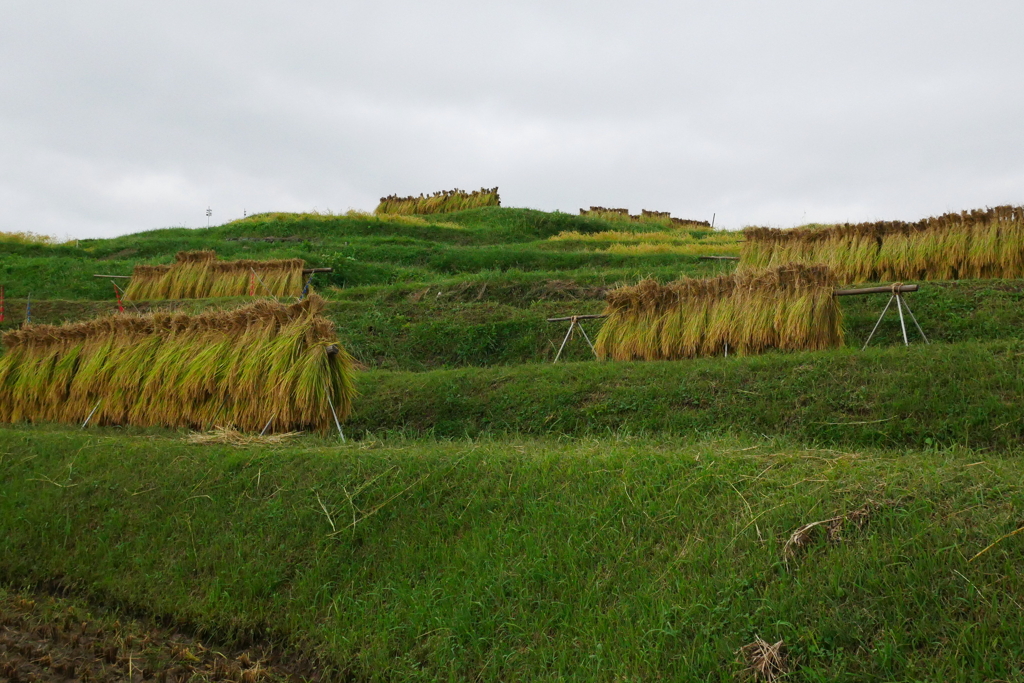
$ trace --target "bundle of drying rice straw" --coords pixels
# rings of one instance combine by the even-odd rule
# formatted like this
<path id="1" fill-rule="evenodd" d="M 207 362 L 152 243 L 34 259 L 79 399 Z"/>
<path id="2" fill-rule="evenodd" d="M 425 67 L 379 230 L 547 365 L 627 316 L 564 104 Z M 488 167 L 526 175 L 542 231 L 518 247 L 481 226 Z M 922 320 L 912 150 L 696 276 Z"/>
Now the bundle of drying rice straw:
<path id="1" fill-rule="evenodd" d="M 168 265 L 136 265 L 125 295 L 126 300 L 152 300 L 242 296 L 251 295 L 278 297 L 298 297 L 303 289 L 303 259 L 218 261 L 214 251 L 178 252 L 175 263 Z"/>
<path id="2" fill-rule="evenodd" d="M 793 350 L 814 350 L 838 347 L 844 343 L 841 312 L 834 296 L 835 278 L 827 267 L 792 264 L 764 271 L 739 273 L 708 279 L 684 279 L 662 286 L 652 279 L 610 291 L 607 296 L 606 318 L 594 346 L 599 357 L 617 360 L 679 359 L 735 353 L 740 355 L 761 353 L 770 349 Z"/>
<path id="3" fill-rule="evenodd" d="M 6 352 L 0 358 L 0 422 L 47 421 L 82 423 L 90 416 L 93 424 L 208 428 L 217 425 L 248 431 L 259 431 L 270 422 L 272 432 L 311 429 L 323 432 L 335 428 L 332 406 L 340 421 L 349 414 L 355 393 L 353 360 L 337 342 L 332 323 L 321 315 L 324 301 L 315 295 L 290 306 L 263 299 L 238 309 L 194 315 L 159 313 L 144 315 L 121 314 L 61 326 L 33 325 L 2 335 Z"/>
<path id="4" fill-rule="evenodd" d="M 896 221 L 795 229 L 748 228 L 744 230 L 745 242 L 741 251 L 740 270 L 757 270 L 793 262 L 828 265 L 842 283 L 889 281 L 969 279 L 976 278 L 1024 278 L 1024 207 L 1001 206 L 991 209 L 947 214 L 912 223 Z"/>

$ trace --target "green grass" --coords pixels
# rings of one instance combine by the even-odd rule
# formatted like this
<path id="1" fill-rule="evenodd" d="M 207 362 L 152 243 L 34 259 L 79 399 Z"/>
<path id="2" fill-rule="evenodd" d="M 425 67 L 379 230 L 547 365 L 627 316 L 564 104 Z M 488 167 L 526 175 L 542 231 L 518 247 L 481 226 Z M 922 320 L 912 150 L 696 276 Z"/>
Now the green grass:
<path id="1" fill-rule="evenodd" d="M 481 369 L 473 368 L 416 373 L 377 371 L 356 378 L 362 396 L 357 400 L 349 429 L 358 434 L 398 430 L 449 438 L 491 433 L 568 434 L 725 432 L 735 430 L 768 435 L 785 434 L 822 445 L 900 447 L 961 446 L 1002 449 L 1014 447 L 1024 436 L 1020 405 L 1024 400 L 1024 346 L 1015 341 L 870 349 L 863 353 L 851 350 L 657 362 L 540 364 Z"/>
<path id="2" fill-rule="evenodd" d="M 372 370 L 360 374 L 347 445 L 308 435 L 285 447 L 195 446 L 168 430 L 24 426 L 0 427 L 0 581 L 14 587 L 57 588 L 118 611 L 151 615 L 221 640 L 269 639 L 320 659 L 330 678 L 349 681 L 650 680 L 734 681 L 741 673 L 736 649 L 756 637 L 785 641 L 795 681 L 1024 681 L 1023 534 L 1004 539 L 972 563 L 969 558 L 1021 525 L 1024 280 L 928 283 L 907 298 L 933 344 L 902 348 L 892 311 L 872 349 L 643 363 L 595 363 L 582 341 L 572 342 L 566 364 L 549 364 L 566 328 L 544 318 L 601 311 L 605 289 L 651 276 L 660 282 L 732 271 L 734 263 L 699 261 L 686 255 L 594 252 L 629 240 L 548 240 L 562 232 L 589 234 L 622 228 L 622 223 L 520 209 L 486 208 L 427 218 L 266 214 L 208 229 L 172 229 L 59 245 L 0 243 L 0 280 L 8 294 L 5 330 L 20 325 L 29 292 L 36 323 L 78 320 L 115 309 L 112 286 L 92 273 L 128 274 L 135 263 L 169 263 L 178 250 L 215 249 L 222 259 L 298 258 L 336 271 L 315 280 L 346 349 Z M 796 527 L 865 508 L 872 514 L 863 529 L 848 522 L 834 543 L 823 532 L 787 563 L 782 546 Z M 887 298 L 883 296 L 841 298 L 849 345 L 860 347 Z M 244 299 L 161 302 L 159 308 L 190 312 L 238 306 Z M 285 243 L 239 240 L 267 236 L 296 238 Z"/>
<path id="3" fill-rule="evenodd" d="M 0 280 L 10 296 L 55 299 L 105 299 L 113 296 L 110 282 L 93 278 L 93 273 L 129 275 L 134 264 L 170 263 L 176 252 L 212 249 L 224 260 L 302 258 L 311 266 L 335 268 L 333 273 L 316 276 L 320 286 L 347 287 L 404 283 L 430 284 L 462 275 L 515 270 L 550 273 L 553 278 L 566 271 L 620 270 L 633 278 L 656 272 L 670 279 L 683 273 L 701 275 L 719 271 L 722 265 L 699 261 L 695 257 L 670 254 L 622 254 L 594 252 L 592 245 L 560 245 L 547 239 L 564 231 L 592 233 L 609 229 L 609 222 L 564 214 L 518 209 L 488 208 L 445 214 L 443 224 L 416 224 L 364 215 L 322 216 L 311 214 L 268 214 L 209 228 L 152 230 L 111 239 L 86 240 L 56 246 L 0 242 Z M 262 242 L 250 240 L 267 237 L 290 238 L 284 242 Z"/>
<path id="4" fill-rule="evenodd" d="M 223 640 L 267 638 L 318 656 L 333 679 L 363 681 L 424 680 L 733 681 L 740 670 L 735 650 L 756 637 L 785 641 L 795 681 L 1021 680 L 1024 535 L 1005 539 L 972 563 L 969 558 L 1020 525 L 1022 464 L 1019 454 L 998 455 L 963 451 L 821 451 L 769 439 L 669 439 L 377 441 L 339 448 L 309 437 L 290 447 L 269 450 L 187 445 L 171 435 L 29 428 L 0 430 L 0 577 L 15 586 L 56 584 L 98 602 L 145 612 Z M 797 527 L 861 509 L 871 511 L 863 528 L 847 522 L 832 543 L 823 531 L 787 562 L 782 548 Z"/>

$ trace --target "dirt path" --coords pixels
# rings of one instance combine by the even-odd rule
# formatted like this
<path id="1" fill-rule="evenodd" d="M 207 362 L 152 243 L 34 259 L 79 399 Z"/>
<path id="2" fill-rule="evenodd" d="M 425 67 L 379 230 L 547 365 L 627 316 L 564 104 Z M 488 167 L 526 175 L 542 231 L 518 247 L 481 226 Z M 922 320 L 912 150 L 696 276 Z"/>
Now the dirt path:
<path id="1" fill-rule="evenodd" d="M 85 682 L 114 681 L 176 683 L 188 681 L 234 681 L 238 683 L 264 683 L 308 680 L 311 676 L 298 676 L 294 669 L 276 660 L 267 649 L 251 648 L 244 650 L 217 649 L 180 633 L 135 620 L 119 621 L 111 615 L 94 616 L 73 601 L 45 596 L 30 596 L 8 593 L 0 589 L 0 683 L 13 683 L 74 680 Z"/>

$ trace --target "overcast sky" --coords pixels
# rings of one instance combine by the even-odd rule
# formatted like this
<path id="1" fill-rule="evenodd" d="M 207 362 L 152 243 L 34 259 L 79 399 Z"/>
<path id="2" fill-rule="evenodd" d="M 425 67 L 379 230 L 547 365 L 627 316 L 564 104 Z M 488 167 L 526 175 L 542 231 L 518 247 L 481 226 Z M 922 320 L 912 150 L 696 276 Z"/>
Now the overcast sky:
<path id="1" fill-rule="evenodd" d="M 729 227 L 921 217 L 953 210 L 1024 201 L 1024 3 L 1017 1 L 729 1 L 347 2 L 3 0 L 0 4 L 0 229 L 82 237 L 108 236 L 158 227 L 205 225 L 208 205 L 215 224 L 257 211 L 372 210 L 380 196 L 499 185 L 504 205 L 573 212 L 593 205 L 660 210 Z"/>

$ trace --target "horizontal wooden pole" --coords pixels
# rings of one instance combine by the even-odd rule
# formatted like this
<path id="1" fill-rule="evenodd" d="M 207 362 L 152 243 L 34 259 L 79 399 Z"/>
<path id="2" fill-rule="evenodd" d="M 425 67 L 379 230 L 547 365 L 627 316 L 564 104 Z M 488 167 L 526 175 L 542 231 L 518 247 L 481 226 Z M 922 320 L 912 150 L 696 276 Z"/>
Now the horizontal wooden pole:
<path id="1" fill-rule="evenodd" d="M 701 260 L 740 260 L 739 257 L 723 256 L 716 256 L 710 255 L 712 256 L 699 256 L 698 259 Z"/>
<path id="2" fill-rule="evenodd" d="M 887 286 L 842 290 L 836 290 L 834 293 L 835 296 L 841 296 L 870 294 L 885 293 L 892 294 L 898 291 L 899 293 L 914 292 L 918 291 L 919 287 L 917 284 L 912 284 L 908 285 L 900 285 L 899 287 Z"/>
<path id="3" fill-rule="evenodd" d="M 586 319 L 597 319 L 607 317 L 605 314 L 589 314 L 587 315 L 581 315 L 564 317 L 550 318 L 546 320 L 549 322 L 569 321 L 575 318 L 576 320 Z"/>
<path id="4" fill-rule="evenodd" d="M 125 275 L 108 275 L 94 274 L 93 277 L 109 279 L 107 278 L 129 279 L 133 276 Z"/>

